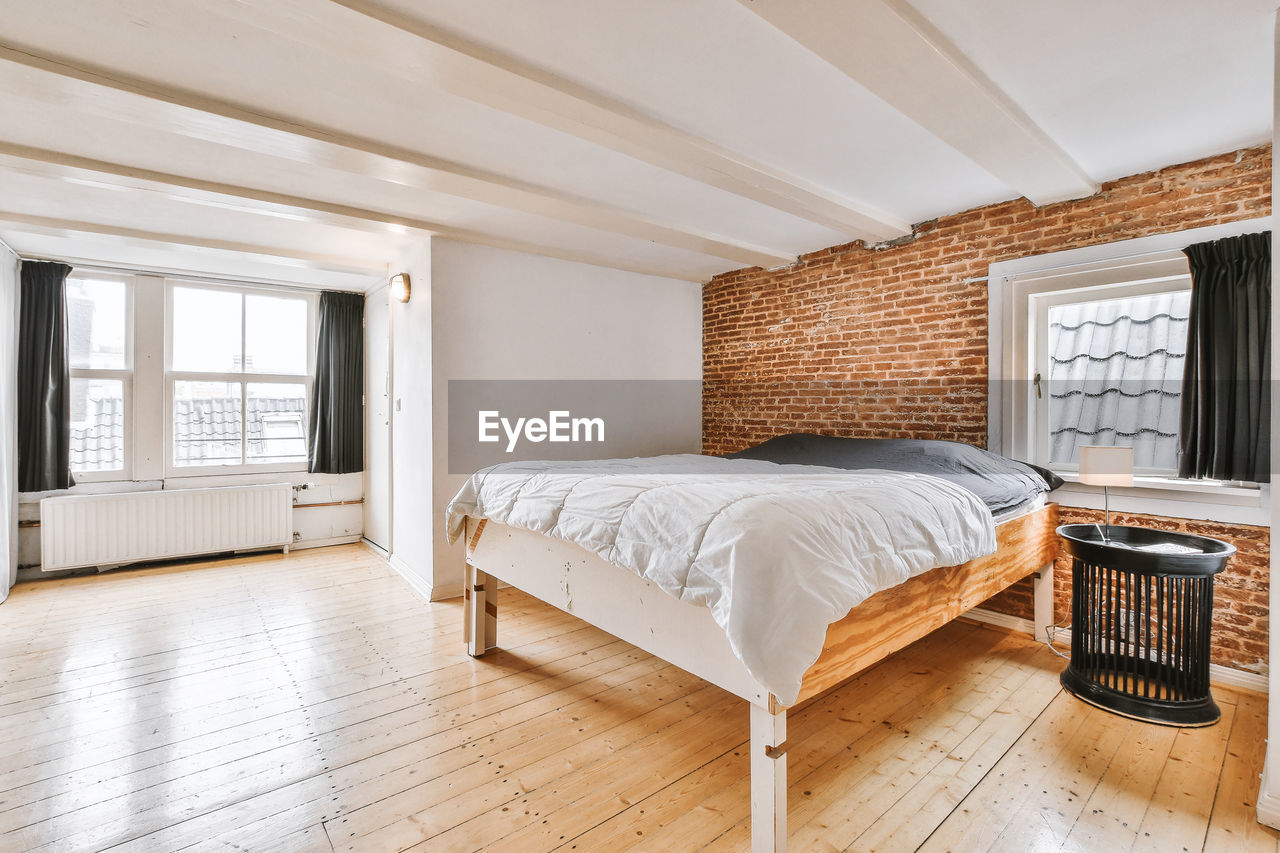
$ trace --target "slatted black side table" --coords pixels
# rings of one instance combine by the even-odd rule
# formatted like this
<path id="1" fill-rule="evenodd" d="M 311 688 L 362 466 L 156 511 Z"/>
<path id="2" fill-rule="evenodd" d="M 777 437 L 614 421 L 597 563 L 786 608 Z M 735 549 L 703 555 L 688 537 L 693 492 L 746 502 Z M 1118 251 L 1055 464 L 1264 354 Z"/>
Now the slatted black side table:
<path id="1" fill-rule="evenodd" d="M 1074 524 L 1057 528 L 1072 561 L 1072 644 L 1070 664 L 1060 679 L 1066 689 L 1083 700 L 1119 714 L 1177 726 L 1204 726 L 1216 722 L 1221 714 L 1210 693 L 1209 661 L 1214 575 L 1221 572 L 1236 549 L 1231 544 L 1206 537 L 1135 527 Z"/>

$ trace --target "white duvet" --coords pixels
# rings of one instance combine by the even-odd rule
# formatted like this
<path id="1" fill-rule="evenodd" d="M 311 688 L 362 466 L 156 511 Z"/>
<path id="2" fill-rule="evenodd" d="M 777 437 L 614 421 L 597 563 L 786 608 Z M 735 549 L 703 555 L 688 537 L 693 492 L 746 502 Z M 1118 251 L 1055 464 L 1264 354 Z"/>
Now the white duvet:
<path id="1" fill-rule="evenodd" d="M 996 551 L 995 525 L 988 509 L 976 495 L 945 480 L 919 474 L 873 470 L 857 471 L 693 455 L 583 462 L 504 463 L 476 472 L 449 505 L 446 516 L 450 542 L 462 534 L 466 517 L 491 520 L 576 543 L 609 562 L 647 578 L 679 600 L 707 606 L 749 673 L 786 705 L 796 701 L 804 674 L 821 653 L 827 626 L 872 595 L 933 568 L 958 564 Z"/>

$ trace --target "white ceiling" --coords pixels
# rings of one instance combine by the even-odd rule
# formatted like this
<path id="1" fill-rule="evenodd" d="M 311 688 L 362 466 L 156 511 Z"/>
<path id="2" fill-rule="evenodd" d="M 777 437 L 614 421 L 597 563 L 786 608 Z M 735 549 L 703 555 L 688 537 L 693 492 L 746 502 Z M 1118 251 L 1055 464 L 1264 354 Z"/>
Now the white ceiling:
<path id="1" fill-rule="evenodd" d="M 23 253 L 352 288 L 372 286 L 410 244 L 430 234 L 699 281 L 745 265 L 783 265 L 798 254 L 856 239 L 883 240 L 908 233 L 911 223 L 1022 195 L 1039 204 L 1089 194 L 1102 181 L 1263 142 L 1270 138 L 1274 0 L 1080 0 L 1048 4 L 1014 0 L 547 0 L 273 0 L 269 3 L 190 0 L 0 0 L 0 237 Z"/>

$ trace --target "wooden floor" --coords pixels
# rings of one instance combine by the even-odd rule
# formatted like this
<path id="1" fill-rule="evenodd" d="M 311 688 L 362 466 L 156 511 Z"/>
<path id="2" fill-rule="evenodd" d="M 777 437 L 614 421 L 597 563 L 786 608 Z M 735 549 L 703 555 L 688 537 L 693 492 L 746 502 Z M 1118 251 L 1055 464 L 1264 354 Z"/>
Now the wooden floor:
<path id="1" fill-rule="evenodd" d="M 426 604 L 378 558 L 359 546 L 19 585 L 0 611 L 0 851 L 331 851 L 746 850 L 748 841 L 747 704 L 569 616 L 509 589 L 501 592 L 500 650 L 477 662 L 463 655 L 460 602 Z M 1060 660 L 1026 638 L 956 622 L 790 716 L 790 841 L 792 850 L 1276 850 L 1278 835 L 1253 821 L 1266 718 L 1263 696 L 1217 690 L 1224 718 L 1212 729 L 1178 730 L 1129 721 L 1086 706 L 1059 691 Z"/>

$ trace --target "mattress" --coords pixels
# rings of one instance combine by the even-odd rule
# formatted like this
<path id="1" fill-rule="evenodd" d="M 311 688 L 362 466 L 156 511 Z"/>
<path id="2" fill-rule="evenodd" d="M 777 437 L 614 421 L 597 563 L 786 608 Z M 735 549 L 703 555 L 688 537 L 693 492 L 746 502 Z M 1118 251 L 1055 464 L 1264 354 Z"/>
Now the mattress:
<path id="1" fill-rule="evenodd" d="M 664 592 L 684 602 L 706 606 L 728 638 L 731 649 L 755 679 L 787 705 L 796 700 L 804 674 L 822 652 L 827 627 L 872 595 L 937 567 L 958 565 L 997 550 L 996 532 L 991 513 L 975 493 L 935 476 L 882 470 L 852 470 L 692 455 L 582 462 L 521 462 L 500 464 L 474 474 L 447 508 L 449 538 L 461 535 L 466 518 L 486 519 L 573 543 L 656 584 Z"/>
<path id="2" fill-rule="evenodd" d="M 1046 493 L 1041 493 L 1020 504 L 993 514 L 993 520 L 998 525 L 1037 511 L 1047 505 L 1048 497 Z"/>

